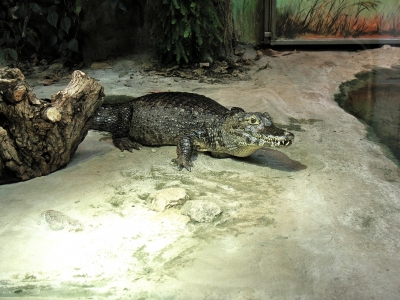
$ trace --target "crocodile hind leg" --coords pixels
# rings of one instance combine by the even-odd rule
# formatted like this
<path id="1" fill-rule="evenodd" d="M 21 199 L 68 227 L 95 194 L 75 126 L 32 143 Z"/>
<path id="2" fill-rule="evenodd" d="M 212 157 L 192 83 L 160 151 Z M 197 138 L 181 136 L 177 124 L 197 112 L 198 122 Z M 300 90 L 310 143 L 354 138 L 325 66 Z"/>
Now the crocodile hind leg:
<path id="1" fill-rule="evenodd" d="M 180 141 L 177 146 L 177 158 L 172 160 L 172 162 L 176 164 L 181 171 L 184 168 L 190 171 L 193 165 L 191 162 L 191 158 L 193 153 L 193 144 L 192 140 L 190 136 L 184 136 Z"/>
<path id="2" fill-rule="evenodd" d="M 134 149 L 139 150 L 142 148 L 142 145 L 132 140 L 127 137 L 113 137 L 113 141 L 114 145 L 122 151 L 126 150 L 130 152 L 133 152 Z"/>

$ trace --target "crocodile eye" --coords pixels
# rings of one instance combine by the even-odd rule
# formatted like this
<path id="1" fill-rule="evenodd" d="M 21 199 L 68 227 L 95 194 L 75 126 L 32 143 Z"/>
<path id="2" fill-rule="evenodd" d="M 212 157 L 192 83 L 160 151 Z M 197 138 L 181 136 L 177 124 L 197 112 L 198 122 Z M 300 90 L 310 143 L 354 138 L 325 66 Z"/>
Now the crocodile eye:
<path id="1" fill-rule="evenodd" d="M 259 124 L 259 123 L 258 119 L 254 116 L 251 116 L 249 120 L 249 123 L 252 124 Z"/>

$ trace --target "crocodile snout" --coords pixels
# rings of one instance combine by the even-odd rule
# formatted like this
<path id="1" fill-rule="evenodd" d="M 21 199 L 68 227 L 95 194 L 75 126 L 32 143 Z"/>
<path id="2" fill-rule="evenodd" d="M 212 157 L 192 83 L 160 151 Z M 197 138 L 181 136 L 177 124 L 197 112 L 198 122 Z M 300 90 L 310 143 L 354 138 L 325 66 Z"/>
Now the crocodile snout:
<path id="1" fill-rule="evenodd" d="M 280 146 L 282 146 L 286 147 L 292 145 L 293 142 L 295 137 L 293 133 L 286 131 L 284 133 L 285 138 L 282 142 L 281 140 Z"/>

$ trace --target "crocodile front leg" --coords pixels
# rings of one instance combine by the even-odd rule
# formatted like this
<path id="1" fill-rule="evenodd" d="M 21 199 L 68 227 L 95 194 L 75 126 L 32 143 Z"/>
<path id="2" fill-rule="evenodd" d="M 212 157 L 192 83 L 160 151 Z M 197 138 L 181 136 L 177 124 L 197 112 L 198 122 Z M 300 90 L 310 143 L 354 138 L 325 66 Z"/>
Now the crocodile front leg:
<path id="1" fill-rule="evenodd" d="M 180 171 L 184 168 L 190 171 L 193 166 L 191 162 L 192 155 L 194 150 L 203 151 L 207 151 L 207 143 L 206 141 L 209 133 L 204 130 L 198 130 L 192 132 L 189 134 L 182 137 L 177 144 L 177 158 L 172 160 L 178 167 Z"/>
<path id="2" fill-rule="evenodd" d="M 193 141 L 191 136 L 184 136 L 179 142 L 177 146 L 177 158 L 172 160 L 178 167 L 180 171 L 184 168 L 190 171 L 193 165 L 191 162 L 191 158 L 193 153 Z"/>

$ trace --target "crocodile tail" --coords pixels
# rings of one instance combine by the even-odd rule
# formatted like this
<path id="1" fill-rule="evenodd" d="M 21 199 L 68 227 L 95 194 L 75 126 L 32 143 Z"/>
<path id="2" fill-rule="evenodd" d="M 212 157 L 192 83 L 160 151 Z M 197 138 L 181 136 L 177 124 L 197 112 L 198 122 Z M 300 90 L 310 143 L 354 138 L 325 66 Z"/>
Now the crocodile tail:
<path id="1" fill-rule="evenodd" d="M 129 132 L 129 128 L 132 116 L 132 105 L 129 103 L 124 103 L 120 104 L 111 105 L 109 104 L 101 106 L 96 112 L 92 122 L 91 129 L 96 130 L 109 132 L 116 136 L 127 136 Z"/>

